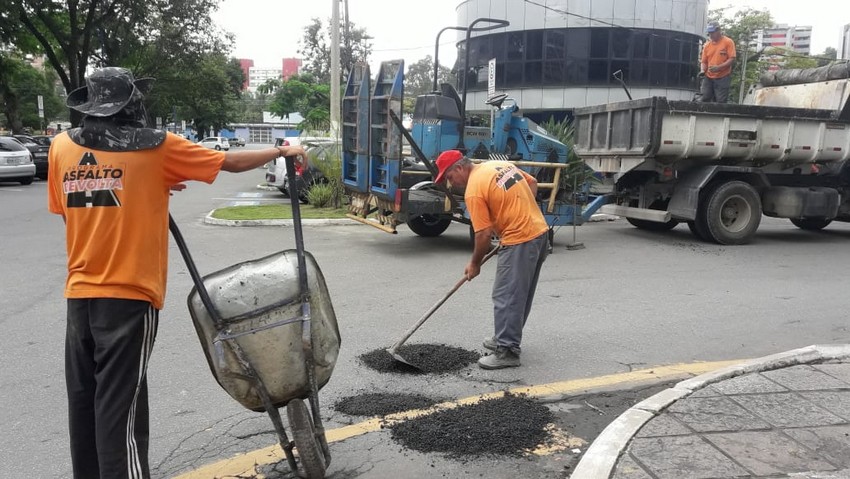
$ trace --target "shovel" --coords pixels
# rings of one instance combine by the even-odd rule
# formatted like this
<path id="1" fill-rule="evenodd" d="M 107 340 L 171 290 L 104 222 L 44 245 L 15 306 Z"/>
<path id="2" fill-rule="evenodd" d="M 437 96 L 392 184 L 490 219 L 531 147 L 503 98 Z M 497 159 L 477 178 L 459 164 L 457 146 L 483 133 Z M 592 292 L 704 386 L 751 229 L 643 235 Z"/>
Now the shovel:
<path id="1" fill-rule="evenodd" d="M 394 360 L 414 370 L 420 370 L 420 368 L 410 363 L 400 356 L 397 351 L 410 337 L 416 331 L 430 318 L 433 313 L 445 303 L 462 285 L 468 281 L 465 274 L 453 287 L 453 288 L 447 293 L 420 318 L 405 334 L 405 335 L 390 348 L 386 350 Z M 482 265 L 489 259 L 499 251 L 500 245 L 490 250 L 482 260 Z"/>

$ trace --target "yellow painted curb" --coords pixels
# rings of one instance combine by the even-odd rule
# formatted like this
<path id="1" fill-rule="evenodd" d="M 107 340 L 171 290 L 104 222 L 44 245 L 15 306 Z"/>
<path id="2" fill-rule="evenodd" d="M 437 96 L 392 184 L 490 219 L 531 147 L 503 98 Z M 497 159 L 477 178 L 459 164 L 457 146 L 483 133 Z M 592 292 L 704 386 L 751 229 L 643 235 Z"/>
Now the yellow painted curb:
<path id="1" fill-rule="evenodd" d="M 585 393 L 593 390 L 631 383 L 661 382 L 680 377 L 684 378 L 698 375 L 742 362 L 743 360 L 688 363 L 650 368 L 628 372 L 589 378 L 557 382 L 540 385 L 514 388 L 507 391 L 513 394 L 521 394 L 537 398 Z M 285 456 L 278 443 L 274 445 L 245 453 L 207 465 L 175 477 L 174 479 L 208 479 L 224 477 L 254 477 L 262 479 L 256 472 L 256 466 L 272 464 L 285 460 Z M 354 424 L 326 431 L 326 438 L 329 443 L 341 441 L 353 437 L 381 430 L 381 425 L 407 420 L 464 405 L 477 403 L 483 400 L 502 397 L 506 391 L 497 391 L 439 404 L 426 409 L 411 410 L 371 419 Z"/>

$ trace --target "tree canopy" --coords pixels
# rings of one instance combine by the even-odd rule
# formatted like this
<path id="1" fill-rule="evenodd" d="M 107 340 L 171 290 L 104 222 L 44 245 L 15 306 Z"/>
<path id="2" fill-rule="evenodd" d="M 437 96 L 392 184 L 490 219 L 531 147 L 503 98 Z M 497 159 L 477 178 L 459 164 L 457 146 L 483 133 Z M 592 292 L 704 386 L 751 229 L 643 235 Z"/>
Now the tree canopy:
<path id="1" fill-rule="evenodd" d="M 304 60 L 301 71 L 313 75 L 319 83 L 330 84 L 331 64 L 331 21 L 327 21 L 326 25 L 318 18 L 312 18 L 311 23 L 304 27 L 304 32 L 298 52 Z M 343 83 L 347 78 L 349 73 L 357 62 L 367 61 L 372 51 L 371 37 L 364 28 L 359 28 L 351 21 L 347 30 L 341 21 L 340 28 L 340 65 L 341 77 L 338 82 Z"/>
<path id="2" fill-rule="evenodd" d="M 152 94 L 157 96 L 159 87 L 177 77 L 189 78 L 202 69 L 227 63 L 220 60 L 228 53 L 229 37 L 212 23 L 209 13 L 217 8 L 218 0 L 6 0 L 0 4 L 0 18 L 4 23 L 0 35 L 10 44 L 23 51 L 35 49 L 44 54 L 67 93 L 83 85 L 88 67 L 121 66 L 130 69 L 136 77 L 153 76 L 159 79 Z M 207 103 L 210 108 L 220 107 L 230 93 L 217 88 L 229 82 L 225 81 L 204 92 L 213 97 Z M 221 112 L 194 110 L 200 117 L 217 117 L 222 122 Z M 74 125 L 79 123 L 80 115 L 72 111 L 71 120 Z M 206 81 L 201 86 L 213 86 Z M 214 78 L 224 79 L 217 73 Z"/>

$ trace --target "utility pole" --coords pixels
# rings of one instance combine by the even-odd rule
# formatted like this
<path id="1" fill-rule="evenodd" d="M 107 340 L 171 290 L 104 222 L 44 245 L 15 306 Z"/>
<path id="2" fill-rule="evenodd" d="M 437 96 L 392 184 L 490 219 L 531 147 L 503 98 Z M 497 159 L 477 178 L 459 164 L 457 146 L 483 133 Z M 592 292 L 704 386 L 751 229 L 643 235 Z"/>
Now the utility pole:
<path id="1" fill-rule="evenodd" d="M 751 34 L 747 31 L 741 41 L 745 47 L 744 50 L 744 56 L 742 68 L 741 73 L 741 78 L 739 90 L 739 99 L 738 104 L 742 104 L 743 102 L 746 84 L 746 74 L 748 57 L 749 47 L 749 42 Z"/>
<path id="2" fill-rule="evenodd" d="M 330 108 L 331 136 L 339 140 L 340 98 L 340 19 L 339 4 L 340 0 L 331 0 L 332 4 L 331 65 L 330 77 L 331 101 Z"/>

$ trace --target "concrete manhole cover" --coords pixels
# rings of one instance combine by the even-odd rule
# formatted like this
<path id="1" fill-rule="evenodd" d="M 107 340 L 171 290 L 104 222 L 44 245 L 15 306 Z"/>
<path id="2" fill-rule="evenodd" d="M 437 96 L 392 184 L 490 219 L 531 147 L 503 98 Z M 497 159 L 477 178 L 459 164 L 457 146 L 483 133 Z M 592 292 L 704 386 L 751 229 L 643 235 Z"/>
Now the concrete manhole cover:
<path id="1" fill-rule="evenodd" d="M 397 354 L 411 364 L 415 365 L 420 370 L 415 370 L 397 361 L 383 348 L 370 351 L 359 356 L 363 364 L 379 372 L 405 373 L 409 374 L 428 373 L 441 373 L 459 370 L 475 362 L 480 358 L 480 354 L 476 352 L 442 344 L 406 344 L 398 349 Z"/>

